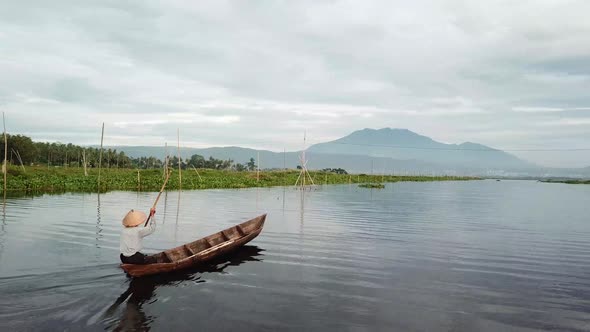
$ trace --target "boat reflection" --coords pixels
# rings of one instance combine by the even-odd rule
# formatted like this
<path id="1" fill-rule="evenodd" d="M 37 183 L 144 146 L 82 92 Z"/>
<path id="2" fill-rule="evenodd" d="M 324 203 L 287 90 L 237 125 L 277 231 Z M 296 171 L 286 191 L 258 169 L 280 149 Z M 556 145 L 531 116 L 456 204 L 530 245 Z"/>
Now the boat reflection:
<path id="1" fill-rule="evenodd" d="M 121 294 L 110 307 L 106 310 L 103 321 L 106 325 L 106 329 L 117 331 L 144 331 L 148 330 L 155 317 L 146 315 L 142 307 L 146 303 L 153 302 L 154 293 L 157 288 L 164 286 L 170 286 L 174 287 L 184 282 L 190 281 L 196 283 L 202 283 L 207 281 L 202 278 L 202 273 L 208 273 L 223 272 L 228 266 L 237 266 L 249 261 L 262 261 L 263 250 L 256 246 L 246 245 L 229 254 L 224 257 L 220 257 L 204 265 L 178 272 L 158 275 L 154 275 L 137 278 L 129 278 L 129 286 L 126 291 Z M 121 305 L 126 302 L 126 306 L 121 310 L 118 310 Z"/>

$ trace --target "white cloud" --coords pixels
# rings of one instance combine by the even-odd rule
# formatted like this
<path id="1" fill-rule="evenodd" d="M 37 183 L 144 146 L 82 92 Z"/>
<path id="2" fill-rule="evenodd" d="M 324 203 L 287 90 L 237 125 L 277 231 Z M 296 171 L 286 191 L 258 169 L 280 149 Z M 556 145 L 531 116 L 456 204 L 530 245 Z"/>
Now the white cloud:
<path id="1" fill-rule="evenodd" d="M 102 121 L 106 123 L 110 144 L 128 144 L 174 140 L 176 128 L 181 127 L 190 145 L 249 145 L 281 150 L 285 147 L 299 150 L 304 129 L 312 137 L 331 139 L 365 127 L 404 127 L 446 142 L 474 141 L 500 148 L 563 144 L 565 148 L 590 142 L 590 131 L 571 133 L 571 127 L 584 128 L 590 97 L 587 92 L 590 81 L 590 21 L 586 17 L 590 9 L 589 1 L 528 0 L 518 1 L 418 1 L 299 1 L 279 3 L 230 1 L 212 2 L 101 2 L 95 3 L 56 1 L 31 6 L 24 2 L 6 2 L 0 11 L 0 105 L 6 113 L 10 130 L 28 134 L 34 138 L 96 144 Z M 569 165 L 590 165 L 590 155 L 567 159 Z M 536 129 L 544 122 L 551 126 L 551 137 Z M 527 155 L 533 161 L 544 162 L 549 158 Z"/>

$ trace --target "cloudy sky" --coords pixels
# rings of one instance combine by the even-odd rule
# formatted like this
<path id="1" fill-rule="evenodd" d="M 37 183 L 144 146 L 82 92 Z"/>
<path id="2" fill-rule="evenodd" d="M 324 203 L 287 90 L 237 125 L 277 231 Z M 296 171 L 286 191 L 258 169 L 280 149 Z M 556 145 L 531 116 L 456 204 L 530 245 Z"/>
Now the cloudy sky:
<path id="1" fill-rule="evenodd" d="M 193 147 L 235 145 L 279 151 L 301 149 L 304 130 L 311 143 L 335 139 L 361 128 L 403 127 L 446 143 L 476 142 L 506 150 L 590 149 L 590 1 L 545 0 L 497 1 L 176 1 L 22 1 L 0 0 L 0 109 L 6 113 L 9 132 L 27 134 L 38 140 L 99 144 L 101 122 L 105 122 L 105 145 L 161 145 L 175 142 L 178 127 L 183 145 Z M 590 150 L 582 151 L 513 151 L 516 155 L 544 166 L 590 166 Z"/>

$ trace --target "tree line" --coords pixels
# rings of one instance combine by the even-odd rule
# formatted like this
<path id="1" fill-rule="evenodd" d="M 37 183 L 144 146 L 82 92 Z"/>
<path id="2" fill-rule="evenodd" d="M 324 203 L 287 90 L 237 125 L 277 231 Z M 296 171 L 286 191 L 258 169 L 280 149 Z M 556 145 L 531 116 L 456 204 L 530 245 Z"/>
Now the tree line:
<path id="1" fill-rule="evenodd" d="M 142 169 L 161 168 L 167 162 L 155 157 L 147 157 L 131 158 L 121 151 L 111 148 L 102 150 L 102 160 L 100 148 L 79 146 L 71 144 L 40 142 L 35 142 L 29 137 L 22 135 L 7 135 L 8 147 L 7 159 L 11 164 L 59 166 L 64 167 L 82 167 L 85 161 L 87 167 L 93 168 L 98 167 L 100 161 L 103 168 L 138 168 Z M 257 166 L 253 157 L 246 164 L 236 163 L 231 159 L 222 160 L 211 157 L 207 159 L 200 155 L 196 154 L 187 159 L 180 159 L 180 165 L 181 169 L 194 168 L 203 168 L 223 170 L 250 171 L 255 170 Z M 170 167 L 178 168 L 179 162 L 178 156 L 167 159 Z M 0 156 L 4 156 L 4 135 L 0 139 Z"/>

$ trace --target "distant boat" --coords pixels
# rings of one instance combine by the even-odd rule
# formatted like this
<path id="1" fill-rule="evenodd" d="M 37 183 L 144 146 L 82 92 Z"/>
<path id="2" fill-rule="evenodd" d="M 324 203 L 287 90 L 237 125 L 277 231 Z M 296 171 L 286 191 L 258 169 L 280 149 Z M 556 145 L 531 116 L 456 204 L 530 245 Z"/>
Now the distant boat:
<path id="1" fill-rule="evenodd" d="M 498 182 L 502 181 L 500 179 L 496 179 L 497 183 Z"/>
<path id="2" fill-rule="evenodd" d="M 228 253 L 244 245 L 259 235 L 262 230 L 267 215 L 265 214 L 255 218 L 195 241 L 149 256 L 155 258 L 157 263 L 144 265 L 132 264 L 120 264 L 121 268 L 130 275 L 134 277 L 156 274 L 180 270 L 197 265 Z"/>

